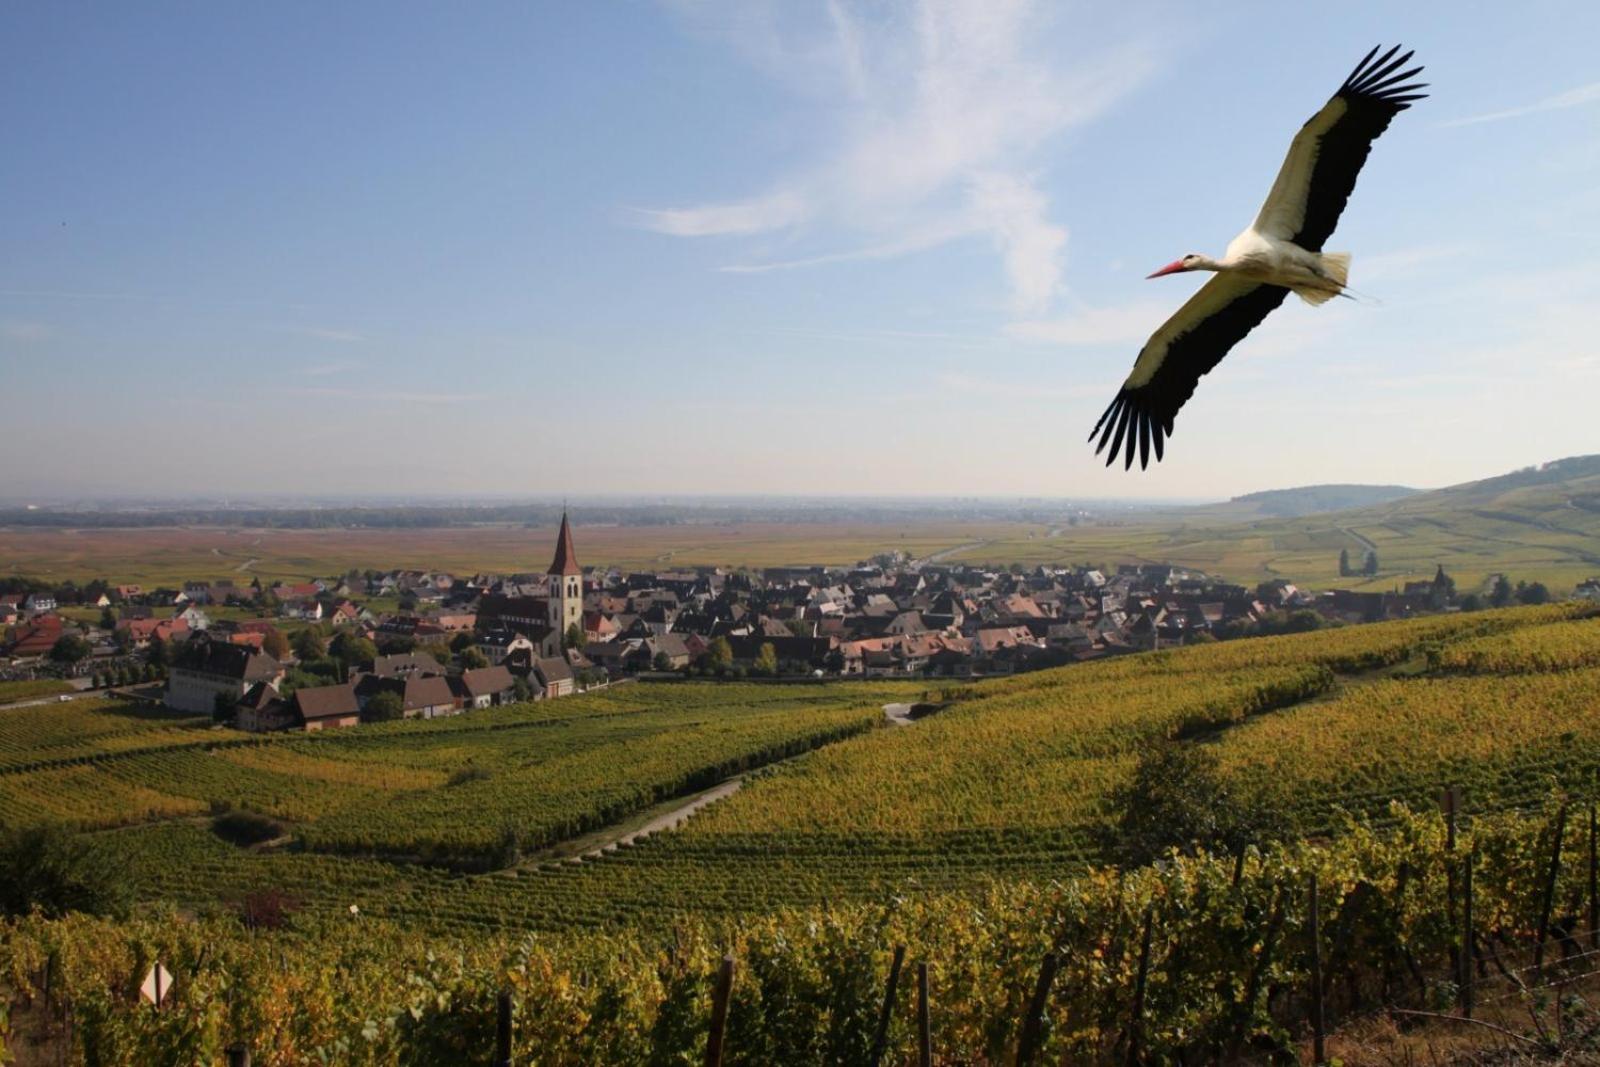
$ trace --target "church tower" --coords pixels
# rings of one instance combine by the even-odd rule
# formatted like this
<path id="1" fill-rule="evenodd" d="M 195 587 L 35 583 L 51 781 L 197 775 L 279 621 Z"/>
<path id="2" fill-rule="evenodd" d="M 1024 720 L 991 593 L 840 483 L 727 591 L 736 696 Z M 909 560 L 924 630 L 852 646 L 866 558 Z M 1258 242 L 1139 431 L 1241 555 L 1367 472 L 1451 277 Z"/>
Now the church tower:
<path id="1" fill-rule="evenodd" d="M 567 631 L 574 623 L 581 628 L 583 619 L 583 592 L 582 571 L 576 557 L 569 520 L 564 511 L 554 557 L 548 572 L 548 610 L 549 624 L 564 645 Z"/>

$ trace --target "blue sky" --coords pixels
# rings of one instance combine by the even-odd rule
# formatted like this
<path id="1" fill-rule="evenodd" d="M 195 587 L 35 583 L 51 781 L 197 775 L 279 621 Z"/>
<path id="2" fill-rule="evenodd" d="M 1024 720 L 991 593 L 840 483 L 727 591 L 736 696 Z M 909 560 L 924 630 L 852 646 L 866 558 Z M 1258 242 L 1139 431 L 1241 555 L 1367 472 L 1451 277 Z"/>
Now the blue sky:
<path id="1" fill-rule="evenodd" d="M 731 492 L 1205 497 L 1328 480 L 1443 484 L 1593 450 L 1600 308 L 1600 7 L 1590 3 L 1507 5 L 1060 4 L 974 0 L 810 4 L 731 1 L 658 4 L 7 3 L 0 19 L 0 379 L 9 447 L 0 451 L 0 487 L 11 493 Z M 1206 379 L 1181 416 L 1165 462 L 1148 473 L 1103 470 L 1083 441 L 1145 338 L 1199 281 L 1142 276 L 1186 251 L 1217 253 L 1255 214 L 1293 133 L 1378 41 L 1414 46 L 1434 88 L 1379 141 L 1330 248 L 1353 250 L 1352 284 L 1378 303 L 1287 304 Z"/>

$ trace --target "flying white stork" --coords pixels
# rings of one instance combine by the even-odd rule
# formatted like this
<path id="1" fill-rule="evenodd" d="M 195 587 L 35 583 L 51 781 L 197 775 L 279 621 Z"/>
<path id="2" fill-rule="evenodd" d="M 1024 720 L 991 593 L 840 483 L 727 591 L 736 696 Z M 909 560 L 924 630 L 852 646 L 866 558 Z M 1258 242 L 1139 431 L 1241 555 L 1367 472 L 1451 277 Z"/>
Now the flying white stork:
<path id="1" fill-rule="evenodd" d="M 1333 232 L 1372 145 L 1398 113 L 1426 95 L 1416 91 L 1426 86 L 1407 82 L 1424 68 L 1400 70 L 1414 53 L 1397 56 L 1398 46 L 1378 57 L 1378 47 L 1368 54 L 1335 94 L 1297 133 L 1266 201 L 1252 225 L 1230 243 L 1222 260 L 1191 253 L 1151 274 L 1150 278 L 1198 269 L 1217 273 L 1149 338 L 1121 390 L 1089 434 L 1092 442 L 1098 434 L 1097 454 L 1110 445 L 1106 466 L 1125 451 L 1125 469 L 1131 468 L 1136 449 L 1143 469 L 1153 448 L 1157 462 L 1164 456 L 1164 438 L 1172 434 L 1174 418 L 1204 375 L 1293 291 L 1315 306 L 1344 293 L 1351 256 L 1346 253 L 1322 253 L 1322 246 Z"/>

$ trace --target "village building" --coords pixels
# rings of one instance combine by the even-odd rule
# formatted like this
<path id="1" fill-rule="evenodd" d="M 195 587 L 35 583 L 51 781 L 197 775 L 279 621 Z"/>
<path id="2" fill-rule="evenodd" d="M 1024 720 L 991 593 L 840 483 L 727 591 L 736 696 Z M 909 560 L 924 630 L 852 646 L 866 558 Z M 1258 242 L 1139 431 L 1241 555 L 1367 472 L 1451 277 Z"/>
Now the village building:
<path id="1" fill-rule="evenodd" d="M 270 655 L 245 647 L 217 641 L 201 641 L 190 644 L 186 655 L 171 667 L 165 691 L 165 703 L 170 708 L 195 714 L 212 715 L 222 706 L 239 701 L 253 685 L 259 682 L 276 683 L 284 674 L 283 666 Z"/>

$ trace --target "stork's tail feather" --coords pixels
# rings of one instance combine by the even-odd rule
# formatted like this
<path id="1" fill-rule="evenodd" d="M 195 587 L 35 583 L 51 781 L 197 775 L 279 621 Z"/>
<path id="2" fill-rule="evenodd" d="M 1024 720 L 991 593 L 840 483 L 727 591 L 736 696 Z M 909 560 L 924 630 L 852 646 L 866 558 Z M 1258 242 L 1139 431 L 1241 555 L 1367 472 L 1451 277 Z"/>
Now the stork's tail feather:
<path id="1" fill-rule="evenodd" d="M 1320 255 L 1320 269 L 1327 282 L 1326 286 L 1312 286 L 1296 287 L 1295 292 L 1308 304 L 1319 305 L 1337 296 L 1343 295 L 1346 287 L 1351 259 L 1350 253 L 1325 253 Z"/>

